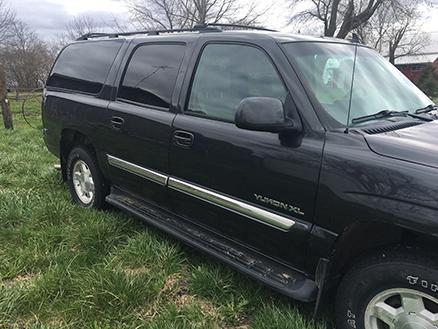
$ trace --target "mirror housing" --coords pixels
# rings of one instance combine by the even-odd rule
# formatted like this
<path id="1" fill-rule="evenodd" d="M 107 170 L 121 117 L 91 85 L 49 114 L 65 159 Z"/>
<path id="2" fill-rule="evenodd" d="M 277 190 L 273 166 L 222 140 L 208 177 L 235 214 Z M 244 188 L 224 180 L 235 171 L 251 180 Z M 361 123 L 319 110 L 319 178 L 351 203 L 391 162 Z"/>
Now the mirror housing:
<path id="1" fill-rule="evenodd" d="M 248 130 L 270 132 L 279 133 L 285 131 L 297 130 L 297 128 L 293 120 L 286 118 L 283 104 L 279 99 L 267 97 L 246 97 L 239 103 L 235 117 L 235 123 L 237 127 Z"/>

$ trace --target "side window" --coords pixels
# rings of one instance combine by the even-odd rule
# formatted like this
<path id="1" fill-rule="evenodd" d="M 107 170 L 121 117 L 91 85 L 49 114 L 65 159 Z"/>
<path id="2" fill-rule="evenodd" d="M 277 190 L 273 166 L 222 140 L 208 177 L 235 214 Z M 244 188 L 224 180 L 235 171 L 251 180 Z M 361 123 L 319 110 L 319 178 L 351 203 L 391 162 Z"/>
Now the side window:
<path id="1" fill-rule="evenodd" d="M 124 75 L 123 80 L 119 89 L 118 98 L 127 101 L 164 108 L 169 108 L 170 101 L 178 73 L 184 54 L 185 46 L 177 44 L 150 44 L 141 46 L 136 49 L 130 60 Z"/>
<path id="2" fill-rule="evenodd" d="M 59 56 L 46 83 L 48 87 L 58 88 L 95 94 L 99 93 L 104 84 L 112 64 L 123 42 L 119 39 L 114 41 L 98 41 L 74 43 L 66 47 Z"/>
<path id="3" fill-rule="evenodd" d="M 247 97 L 272 97 L 285 101 L 287 91 L 271 61 L 264 52 L 257 48 L 251 46 L 230 44 L 209 44 L 204 48 L 193 81 L 188 105 L 186 112 L 191 112 L 220 120 L 233 121 L 237 107 L 241 100 Z"/>

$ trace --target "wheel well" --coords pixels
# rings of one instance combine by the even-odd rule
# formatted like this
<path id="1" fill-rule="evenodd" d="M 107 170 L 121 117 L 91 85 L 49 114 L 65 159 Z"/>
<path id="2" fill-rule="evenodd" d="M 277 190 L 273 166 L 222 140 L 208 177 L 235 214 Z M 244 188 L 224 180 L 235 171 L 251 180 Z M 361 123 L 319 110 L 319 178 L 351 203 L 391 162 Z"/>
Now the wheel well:
<path id="1" fill-rule="evenodd" d="M 393 225 L 368 222 L 355 224 L 347 228 L 337 241 L 331 261 L 332 265 L 332 276 L 340 278 L 355 263 L 366 255 L 373 254 L 383 250 L 401 246 L 409 248 L 417 248 L 426 251 L 438 250 L 438 238 L 433 236 L 411 230 Z"/>
<path id="2" fill-rule="evenodd" d="M 70 129 L 64 129 L 61 134 L 60 149 L 60 160 L 61 162 L 62 176 L 65 181 L 67 177 L 66 169 L 67 159 L 70 152 L 74 147 L 79 145 L 83 145 L 95 152 L 91 142 L 85 135 L 78 131 Z"/>

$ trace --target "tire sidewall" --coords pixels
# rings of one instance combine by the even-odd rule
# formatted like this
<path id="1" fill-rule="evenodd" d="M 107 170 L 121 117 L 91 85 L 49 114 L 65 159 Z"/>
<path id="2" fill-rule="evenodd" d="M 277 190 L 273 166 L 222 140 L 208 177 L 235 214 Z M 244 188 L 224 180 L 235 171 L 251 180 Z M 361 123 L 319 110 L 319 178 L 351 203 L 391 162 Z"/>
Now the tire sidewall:
<path id="1" fill-rule="evenodd" d="M 67 180 L 69 187 L 70 193 L 74 202 L 85 208 L 102 208 L 103 206 L 106 188 L 99 169 L 93 156 L 92 156 L 90 151 L 82 147 L 75 147 L 70 153 L 68 157 L 67 164 Z M 95 188 L 94 194 L 92 202 L 88 204 L 83 203 L 78 196 L 73 183 L 73 171 L 75 163 L 80 160 L 85 162 L 90 170 L 94 182 Z"/>
<path id="2" fill-rule="evenodd" d="M 410 263 L 402 260 L 394 261 L 386 261 L 383 258 L 380 263 L 375 264 L 362 267 L 355 270 L 346 276 L 342 282 L 337 298 L 337 317 L 338 329 L 365 329 L 364 318 L 366 309 L 371 300 L 378 294 L 386 290 L 403 288 L 417 290 L 438 299 L 438 271 L 436 267 L 430 267 L 416 263 Z"/>

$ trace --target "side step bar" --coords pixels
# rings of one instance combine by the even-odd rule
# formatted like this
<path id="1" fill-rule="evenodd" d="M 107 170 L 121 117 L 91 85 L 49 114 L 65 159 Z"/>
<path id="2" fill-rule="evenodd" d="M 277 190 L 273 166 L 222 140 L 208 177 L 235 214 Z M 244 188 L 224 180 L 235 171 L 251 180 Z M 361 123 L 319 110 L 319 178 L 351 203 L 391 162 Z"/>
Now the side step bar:
<path id="1" fill-rule="evenodd" d="M 110 204 L 143 220 L 149 224 L 183 241 L 183 242 L 217 258 L 228 265 L 285 295 L 294 299 L 305 302 L 310 302 L 315 301 L 318 292 L 318 288 L 316 283 L 308 278 L 303 274 L 292 269 L 260 255 L 230 241 L 205 230 L 169 212 L 145 202 L 117 188 L 111 187 L 111 194 L 106 197 L 106 201 Z"/>

